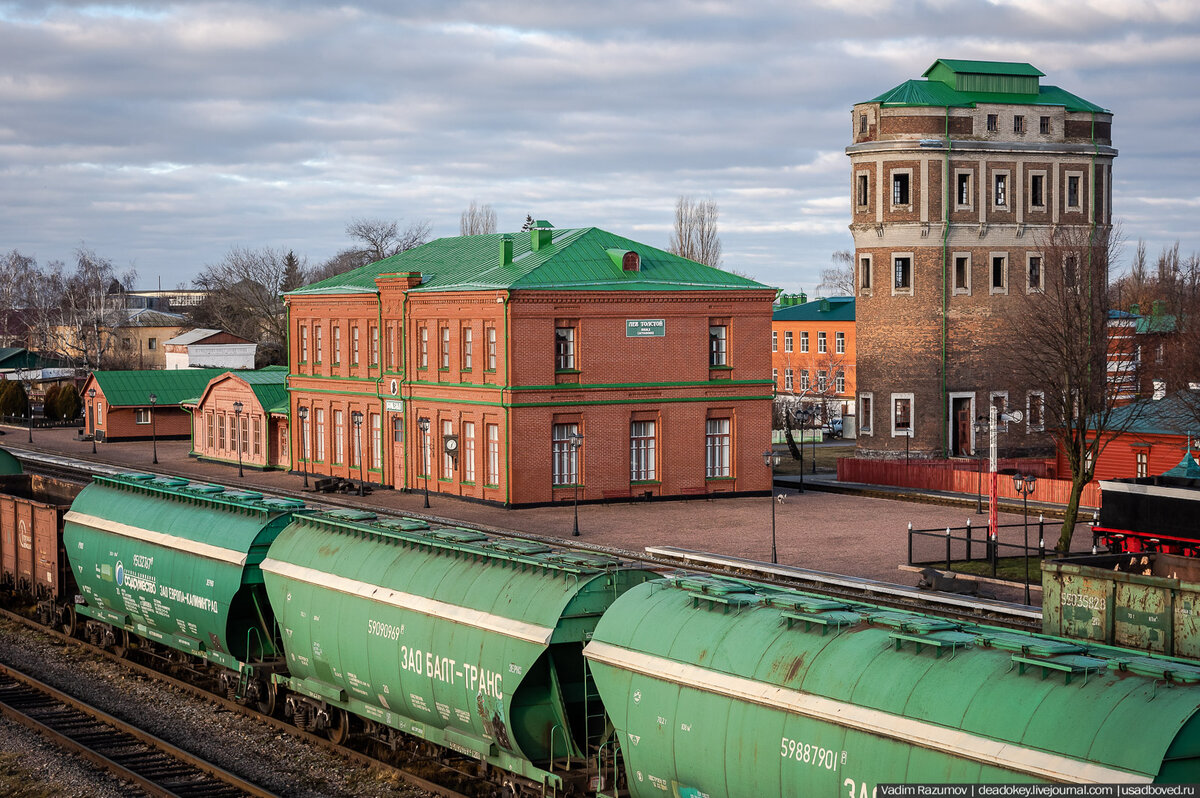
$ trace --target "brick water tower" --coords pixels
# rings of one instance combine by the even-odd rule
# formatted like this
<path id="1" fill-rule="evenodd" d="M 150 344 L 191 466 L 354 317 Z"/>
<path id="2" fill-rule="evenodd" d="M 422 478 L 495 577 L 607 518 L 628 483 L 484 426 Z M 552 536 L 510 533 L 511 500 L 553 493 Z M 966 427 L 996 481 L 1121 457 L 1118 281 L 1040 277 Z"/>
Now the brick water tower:
<path id="1" fill-rule="evenodd" d="M 969 456 L 975 449 L 974 421 L 993 403 L 1007 410 L 1021 410 L 1028 421 L 1001 428 L 1001 448 L 1009 455 L 1043 452 L 1051 447 L 1043 423 L 1044 386 L 1023 384 L 998 366 L 1005 351 L 1019 345 L 1021 332 L 1013 317 L 1023 294 L 1041 290 L 1050 266 L 1043 253 L 1052 235 L 1073 227 L 1086 236 L 1106 232 L 1111 225 L 1112 113 L 1062 89 L 1041 83 L 1043 73 L 1027 63 L 942 60 L 935 62 L 923 75 L 853 107 L 851 157 L 852 229 L 856 258 L 858 376 L 857 401 L 859 456 L 888 458 Z"/>

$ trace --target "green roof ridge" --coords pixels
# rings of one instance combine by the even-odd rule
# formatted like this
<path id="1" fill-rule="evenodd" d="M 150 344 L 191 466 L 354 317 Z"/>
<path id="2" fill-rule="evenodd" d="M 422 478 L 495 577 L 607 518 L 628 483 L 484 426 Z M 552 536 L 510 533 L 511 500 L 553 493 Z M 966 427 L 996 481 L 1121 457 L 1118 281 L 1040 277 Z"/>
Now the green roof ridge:
<path id="1" fill-rule="evenodd" d="M 769 288 L 759 282 L 699 263 L 595 227 L 551 230 L 551 241 L 534 250 L 530 236 L 513 233 L 439 238 L 422 246 L 293 291 L 289 295 L 376 292 L 375 279 L 387 273 L 421 273 L 423 281 L 411 291 L 478 290 L 587 290 L 597 291 L 748 290 Z M 638 271 L 624 271 L 608 252 L 613 249 L 637 251 L 641 260 Z M 511 262 L 501 263 L 500 240 L 507 234 L 513 245 Z"/>

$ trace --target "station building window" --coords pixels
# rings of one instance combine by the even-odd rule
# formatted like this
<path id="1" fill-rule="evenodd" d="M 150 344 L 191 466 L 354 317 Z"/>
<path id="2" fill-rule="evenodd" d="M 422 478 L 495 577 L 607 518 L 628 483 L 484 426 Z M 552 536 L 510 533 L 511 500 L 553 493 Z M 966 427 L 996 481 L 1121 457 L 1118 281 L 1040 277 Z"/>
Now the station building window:
<path id="1" fill-rule="evenodd" d="M 913 428 L 913 410 L 914 396 L 910 393 L 897 393 L 891 395 L 892 403 L 892 436 L 898 436 L 911 435 Z"/>
<path id="2" fill-rule="evenodd" d="M 727 326 L 723 324 L 710 324 L 709 331 L 709 363 L 710 367 L 722 367 L 727 365 Z"/>
<path id="3" fill-rule="evenodd" d="M 571 440 L 572 436 L 578 434 L 579 427 L 577 423 L 553 424 L 552 435 L 552 485 L 572 485 L 577 484 L 578 476 L 578 452 L 572 445 Z"/>
<path id="4" fill-rule="evenodd" d="M 656 426 L 654 421 L 633 421 L 630 426 L 630 441 L 631 481 L 651 481 L 656 479 Z"/>
<path id="5" fill-rule="evenodd" d="M 494 487 L 499 485 L 500 444 L 498 424 L 486 424 L 487 444 L 487 456 L 485 478 L 486 485 Z"/>
<path id="6" fill-rule="evenodd" d="M 706 420 L 706 478 L 719 478 L 731 476 L 731 420 L 727 418 L 714 418 Z"/>
<path id="7" fill-rule="evenodd" d="M 464 421 L 462 425 L 461 466 L 461 480 L 466 483 L 475 483 L 475 422 Z"/>
<path id="8" fill-rule="evenodd" d="M 574 325 L 561 324 L 555 328 L 555 367 L 557 371 L 571 371 L 576 369 L 576 352 L 575 348 L 576 336 L 576 329 Z"/>

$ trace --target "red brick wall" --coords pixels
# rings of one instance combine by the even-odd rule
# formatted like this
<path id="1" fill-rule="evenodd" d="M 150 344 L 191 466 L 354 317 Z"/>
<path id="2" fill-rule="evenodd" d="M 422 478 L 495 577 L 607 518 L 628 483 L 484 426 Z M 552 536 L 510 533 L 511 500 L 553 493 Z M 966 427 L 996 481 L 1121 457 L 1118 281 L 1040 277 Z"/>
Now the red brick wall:
<path id="1" fill-rule="evenodd" d="M 203 458 L 237 463 L 239 438 L 235 424 L 239 419 L 233 408 L 233 402 L 241 402 L 243 406 L 240 420 L 244 427 L 244 436 L 239 440 L 242 444 L 241 461 L 244 466 L 264 467 L 288 467 L 287 450 L 278 451 L 278 445 L 272 447 L 271 420 L 259 403 L 253 391 L 243 380 L 229 374 L 210 384 L 195 412 L 193 435 L 193 452 Z M 209 433 L 210 418 L 213 431 L 213 443 L 209 444 Z M 223 425 L 216 422 L 219 416 L 223 421 L 224 436 L 218 434 Z"/>
<path id="2" fill-rule="evenodd" d="M 664 495 L 768 489 L 769 477 L 760 461 L 769 440 L 769 339 L 772 291 L 636 293 L 492 292 L 403 292 L 413 281 L 400 277 L 379 280 L 386 360 L 388 329 L 393 327 L 404 360 L 393 370 L 326 374 L 312 367 L 316 323 L 327 330 L 336 318 L 372 319 L 373 294 L 291 298 L 293 419 L 299 404 L 311 408 L 308 433 L 316 435 L 315 410 L 326 409 L 326 438 L 334 435 L 333 411 L 343 409 L 348 429 L 351 410 L 379 413 L 388 401 L 404 402 L 404 412 L 383 412 L 383 469 L 367 475 L 370 480 L 420 490 L 425 486 L 418 418 L 429 418 L 433 467 L 428 480 L 430 491 L 513 504 L 541 503 L 565 498 L 550 486 L 551 427 L 568 415 L 578 422 L 584 435 L 581 499 L 595 500 L 630 494 L 629 429 L 631 419 L 656 421 L 657 484 L 638 488 Z M 734 462 L 731 480 L 704 480 L 705 417 L 715 412 L 733 420 Z M 555 369 L 555 326 L 568 323 L 576 329 L 576 370 L 563 373 Z M 728 325 L 728 368 L 708 368 L 709 323 Z M 665 319 L 665 337 L 626 338 L 626 319 Z M 487 484 L 487 424 L 498 425 L 501 462 L 495 485 Z M 443 422 L 460 438 L 460 452 L 448 480 L 442 476 Z M 329 440 L 324 461 L 303 464 L 313 472 L 358 478 L 358 468 L 332 462 L 333 442 Z M 467 479 L 465 426 L 475 423 L 475 479 Z M 310 361 L 300 364 L 296 337 L 302 324 L 308 328 Z M 496 329 L 496 369 L 488 369 L 487 330 Z M 442 329 L 449 330 L 449 363 L 442 367 Z M 402 442 L 392 442 L 392 418 L 403 420 Z M 427 361 L 420 364 L 421 330 L 428 330 Z M 464 332 L 471 330 L 471 365 L 466 365 Z M 299 441 L 293 447 L 293 468 L 301 467 Z"/>

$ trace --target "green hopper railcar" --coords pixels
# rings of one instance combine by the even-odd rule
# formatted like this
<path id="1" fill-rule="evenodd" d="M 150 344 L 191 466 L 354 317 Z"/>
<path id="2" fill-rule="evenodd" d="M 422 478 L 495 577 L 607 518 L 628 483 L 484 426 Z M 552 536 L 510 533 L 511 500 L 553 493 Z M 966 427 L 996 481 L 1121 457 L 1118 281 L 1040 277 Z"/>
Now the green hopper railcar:
<path id="1" fill-rule="evenodd" d="M 739 581 L 701 576 L 680 576 L 637 587 L 613 603 L 584 652 L 621 747 L 603 762 L 611 785 L 623 767 L 631 796 L 843 796 L 873 798 L 880 783 L 1087 782 L 1197 782 L 1200 778 L 1200 666 L 1140 653 L 845 602 Z"/>
<path id="2" fill-rule="evenodd" d="M 273 710 L 274 690 L 269 675 L 284 666 L 276 625 L 258 567 L 276 536 L 304 505 L 297 500 L 264 498 L 261 494 L 147 474 L 98 477 L 79 494 L 65 518 L 63 541 L 80 590 L 74 612 L 89 619 L 84 635 L 123 652 L 139 638 L 220 665 L 218 679 L 228 692 L 267 711 Z"/>
<path id="3" fill-rule="evenodd" d="M 367 511 L 337 510 L 319 515 L 297 516 L 275 541 L 261 569 L 281 628 L 290 675 L 273 677 L 290 691 L 285 711 L 302 727 L 325 730 L 333 740 L 346 735 L 352 722 L 358 731 L 392 746 L 431 743 L 469 755 L 486 764 L 495 780 L 522 791 L 532 786 L 539 795 L 586 788 L 590 755 L 605 741 L 605 715 L 587 675 L 581 651 L 603 613 L 623 593 L 655 575 L 623 566 L 615 558 L 555 550 L 534 541 L 489 538 L 474 530 L 429 525 L 417 519 L 378 519 Z"/>

